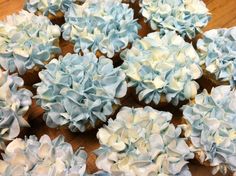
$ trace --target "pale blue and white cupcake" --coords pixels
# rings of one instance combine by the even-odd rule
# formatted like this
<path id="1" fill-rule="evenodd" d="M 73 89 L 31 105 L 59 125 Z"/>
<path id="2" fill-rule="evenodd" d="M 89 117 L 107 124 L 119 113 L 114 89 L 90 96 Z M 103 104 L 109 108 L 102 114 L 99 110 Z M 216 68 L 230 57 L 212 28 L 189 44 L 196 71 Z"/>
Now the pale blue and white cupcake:
<path id="1" fill-rule="evenodd" d="M 199 94 L 195 97 L 195 101 L 188 105 L 183 106 L 183 113 L 186 124 L 182 126 L 185 130 L 185 137 L 189 139 L 192 149 L 195 153 L 198 160 L 205 165 L 209 165 L 213 167 L 212 174 L 216 174 L 219 170 L 225 175 L 227 171 L 236 174 L 236 93 L 235 89 L 231 89 L 230 86 L 224 85 L 213 88 L 209 94 L 205 89 L 201 94 Z"/>
<path id="2" fill-rule="evenodd" d="M 29 127 L 29 124 L 27 122 L 27 114 L 26 114 L 31 104 L 31 99 L 32 93 L 28 90 L 24 88 L 20 88 L 22 87 L 24 83 L 22 79 L 15 74 L 11 75 L 8 75 L 8 73 L 3 71 L 0 68 L 0 149 L 4 149 L 4 141 L 8 141 L 12 140 L 18 136 L 22 127 Z"/>
<path id="3" fill-rule="evenodd" d="M 204 64 L 203 65 L 204 74 L 203 76 L 206 80 L 204 83 L 204 85 L 210 82 L 212 82 L 215 86 L 223 84 L 229 84 L 233 87 L 235 87 L 236 81 L 236 27 L 232 27 L 232 28 L 213 29 L 204 33 L 203 39 L 199 39 L 197 43 L 197 46 L 202 59 Z"/>
<path id="4" fill-rule="evenodd" d="M 0 162 L 0 174 L 3 176 L 15 175 L 26 176 L 74 176 L 86 176 L 86 164 L 87 154 L 83 149 L 78 149 L 75 153 L 70 143 L 65 142 L 63 136 L 59 136 L 55 139 L 51 140 L 49 136 L 45 135 L 38 140 L 36 136 L 31 136 L 28 138 L 22 139 L 18 138 L 8 144 L 4 154 L 2 154 L 3 158 Z"/>
<path id="5" fill-rule="evenodd" d="M 200 65 L 200 59 L 198 55 L 191 44 L 185 42 L 183 38 L 178 35 L 174 32 L 167 32 L 163 37 L 159 32 L 154 32 L 143 38 L 135 41 L 131 49 L 127 49 L 121 53 L 121 57 L 124 61 L 121 67 L 126 74 L 126 78 L 128 83 L 128 87 L 135 89 L 133 92 L 139 100 L 149 104 L 153 104 L 161 106 L 165 106 L 170 103 L 177 106 L 181 100 L 182 101 L 194 98 L 197 93 L 199 86 L 195 80 L 201 77 L 202 73 Z"/>
<path id="6" fill-rule="evenodd" d="M 97 56 L 104 55 L 111 58 L 117 53 L 124 49 L 136 39 L 138 38 L 138 30 L 140 26 L 134 18 L 133 9 L 129 8 L 129 5 L 116 0 L 86 0 L 83 5 L 79 5 L 75 4 L 70 7 L 68 11 L 65 15 L 65 19 L 66 23 L 62 25 L 63 37 L 66 40 L 68 40 L 74 43 L 74 52 L 83 52 L 88 50 L 97 54 Z"/>
<path id="7" fill-rule="evenodd" d="M 210 15 L 209 11 L 206 6 L 202 0 L 140 0 L 141 11 L 140 11 L 143 16 L 150 25 L 153 30 L 160 30 L 160 33 L 165 34 L 166 30 L 175 31 L 183 37 L 190 39 L 195 38 L 196 34 L 200 33 L 202 28 L 206 26 L 210 19 Z"/>
<path id="8" fill-rule="evenodd" d="M 190 150 L 184 138 L 180 138 L 181 131 L 181 127 L 176 127 L 170 123 L 172 116 L 170 112 L 159 111 L 147 106 L 143 108 L 135 108 L 123 107 L 117 115 L 115 120 L 109 119 L 108 124 L 101 128 L 99 130 L 97 134 L 101 147 L 94 152 L 97 154 L 96 164 L 98 168 L 106 171 L 112 175 L 137 176 L 143 175 L 146 176 L 150 175 L 171 176 L 192 176 L 187 165 L 189 159 L 193 159 L 194 155 Z"/>
<path id="9" fill-rule="evenodd" d="M 27 12 L 22 10 L 18 14 L 14 14 L 10 16 L 7 16 L 5 20 L 0 22 L 0 67 L 10 72 L 14 72 L 18 71 L 19 74 L 22 75 L 29 71 L 38 70 L 39 68 L 44 66 L 45 62 L 47 62 L 58 53 L 60 52 L 59 44 L 60 30 L 59 26 L 55 25 L 52 25 L 48 18 L 43 16 L 37 16 L 32 13 Z"/>
<path id="10" fill-rule="evenodd" d="M 37 90 L 37 97 L 36 95 L 37 102 L 45 111 L 44 117 L 46 124 L 50 127 L 68 126 L 69 129 L 74 132 L 79 131 L 83 132 L 89 129 L 94 128 L 101 122 L 106 122 L 108 117 L 112 115 L 120 105 L 120 99 L 126 95 L 127 88 L 127 84 L 125 80 L 125 75 L 119 67 L 115 68 L 113 66 L 112 60 L 102 57 L 98 59 L 94 53 L 85 53 L 83 56 L 75 54 L 68 54 L 63 58 L 59 58 L 59 60 L 53 59 L 46 67 L 46 69 L 42 70 L 39 74 L 41 81 L 40 83 L 36 84 Z"/>

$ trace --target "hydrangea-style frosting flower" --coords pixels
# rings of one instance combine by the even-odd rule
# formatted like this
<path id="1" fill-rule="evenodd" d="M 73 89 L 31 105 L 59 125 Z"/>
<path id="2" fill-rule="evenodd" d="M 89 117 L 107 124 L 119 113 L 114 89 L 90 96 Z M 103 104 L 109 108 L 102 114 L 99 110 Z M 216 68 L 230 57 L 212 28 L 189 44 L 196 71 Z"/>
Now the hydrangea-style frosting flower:
<path id="1" fill-rule="evenodd" d="M 161 96 L 166 96 L 166 100 L 173 103 L 175 106 L 181 100 L 192 98 L 197 94 L 198 84 L 194 80 L 199 78 L 202 74 L 202 71 L 199 65 L 200 60 L 198 55 L 191 44 L 187 43 L 179 36 L 174 32 L 167 32 L 164 36 L 160 36 L 158 32 L 154 32 L 140 40 L 135 41 L 131 49 L 128 49 L 121 53 L 121 57 L 124 61 L 122 68 L 126 74 L 128 82 L 128 86 L 132 87 L 136 87 L 136 93 L 139 94 L 138 98 L 148 104 L 152 101 L 156 104 L 159 103 Z"/>
<path id="2" fill-rule="evenodd" d="M 44 65 L 44 62 L 50 59 L 51 54 L 58 53 L 60 50 L 58 46 L 56 46 L 56 41 L 60 35 L 60 28 L 56 25 L 52 25 L 48 18 L 41 16 L 37 16 L 32 13 L 27 12 L 22 10 L 17 14 L 12 15 L 7 17 L 5 21 L 0 22 L 0 66 L 7 70 L 11 72 L 18 70 L 19 74 L 24 74 L 27 70 L 31 69 L 36 65 Z"/>
<path id="3" fill-rule="evenodd" d="M 155 30 L 160 29 L 161 33 L 165 32 L 165 30 L 169 30 L 178 32 L 181 36 L 190 38 L 194 38 L 197 33 L 201 32 L 201 28 L 206 26 L 210 18 L 208 10 L 206 6 L 202 0 L 140 0 L 141 11 L 142 15 L 149 21 L 152 29 Z"/>
<path id="4" fill-rule="evenodd" d="M 30 136 L 29 138 L 25 138 L 25 140 L 18 138 L 11 142 L 7 147 L 4 154 L 2 154 L 3 158 L 0 162 L 0 174 L 3 176 L 15 175 L 28 176 L 71 176 L 75 175 L 80 176 L 84 176 L 86 172 L 86 162 L 87 156 L 86 152 L 81 149 L 79 149 L 74 153 L 71 145 L 64 141 L 64 137 L 60 136 L 52 140 L 47 135 L 43 135 L 39 141 L 36 136 Z"/>
<path id="5" fill-rule="evenodd" d="M 236 173 L 236 91 L 230 89 L 230 86 L 219 86 L 211 90 L 211 94 L 208 94 L 206 90 L 196 96 L 194 104 L 184 106 L 183 109 L 184 118 L 186 119 L 187 125 L 185 125 L 185 136 L 191 140 L 192 146 L 198 155 L 201 162 L 208 161 L 210 165 L 215 167 L 212 174 L 215 174 L 219 169 L 224 175 L 227 171 L 227 167 L 231 171 Z"/>
<path id="6" fill-rule="evenodd" d="M 97 167 L 115 175 L 133 176 L 138 175 L 138 176 L 142 175 L 173 176 L 190 176 L 191 174 L 187 166 L 188 160 L 194 157 L 193 153 L 189 149 L 184 139 L 179 137 L 181 131 L 180 127 L 175 128 L 173 124 L 169 124 L 172 116 L 169 112 L 158 111 L 150 107 L 146 106 L 145 108 L 138 108 L 134 109 L 126 107 L 122 108 L 115 120 L 109 119 L 108 125 L 100 129 L 97 134 L 101 147 L 95 152 L 98 156 L 96 163 Z"/>
<path id="7" fill-rule="evenodd" d="M 29 126 L 25 119 L 23 117 L 28 110 L 30 105 L 31 105 L 31 98 L 32 94 L 29 90 L 22 88 L 19 89 L 19 87 L 23 86 L 23 80 L 19 77 L 15 75 L 10 75 L 9 76 L 7 72 L 3 72 L 0 68 L 0 149 L 4 148 L 4 140 L 12 140 L 19 135 L 20 131 L 20 127 L 24 127 Z"/>
<path id="8" fill-rule="evenodd" d="M 204 33 L 204 37 L 203 39 L 199 39 L 197 43 L 198 49 L 199 49 L 206 67 L 206 70 L 213 74 L 215 74 L 217 80 L 228 81 L 230 81 L 231 86 L 235 86 L 236 82 L 236 46 L 236 27 L 232 27 L 234 28 L 226 29 L 215 29 L 208 31 Z"/>
<path id="9" fill-rule="evenodd" d="M 61 12 L 65 13 L 67 11 L 71 4 L 79 0 L 46 0 L 27 0 L 25 5 L 25 9 L 29 11 L 30 12 L 34 13 L 38 11 L 42 13 L 43 15 L 48 16 L 50 14 L 56 15 L 57 12 Z"/>
<path id="10" fill-rule="evenodd" d="M 76 53 L 77 52 L 89 50 L 95 53 L 99 51 L 102 53 L 107 55 L 107 57 L 114 57 L 115 52 L 119 52 L 123 49 L 127 47 L 129 43 L 133 42 L 138 37 L 138 33 L 139 25 L 136 20 L 132 19 L 134 18 L 133 9 L 129 8 L 127 4 L 122 3 L 118 0 L 86 0 L 83 5 L 79 5 L 75 4 L 71 6 L 65 16 L 66 23 L 62 27 L 63 33 L 63 37 L 65 40 L 69 40 L 75 43 L 74 49 Z"/>
<path id="11" fill-rule="evenodd" d="M 126 96 L 127 84 L 125 81 L 125 75 L 120 68 L 113 68 L 112 60 L 102 57 L 98 60 L 94 53 L 86 53 L 82 56 L 75 54 L 67 54 L 65 57 L 58 60 L 54 59 L 45 67 L 47 68 L 39 73 L 39 76 L 43 82 L 36 84 L 37 88 L 37 101 L 46 111 L 44 118 L 48 126 L 52 127 L 68 125 L 71 131 L 85 131 L 88 124 L 95 126 L 96 122 L 101 121 L 105 122 L 108 116 L 112 114 L 114 106 L 119 104 L 119 98 Z"/>

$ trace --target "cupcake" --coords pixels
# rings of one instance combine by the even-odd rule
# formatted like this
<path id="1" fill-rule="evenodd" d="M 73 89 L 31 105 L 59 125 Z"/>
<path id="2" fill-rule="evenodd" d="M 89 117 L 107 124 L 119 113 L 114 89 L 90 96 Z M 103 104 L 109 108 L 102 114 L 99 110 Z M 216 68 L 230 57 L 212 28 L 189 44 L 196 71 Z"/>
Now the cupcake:
<path id="1" fill-rule="evenodd" d="M 138 30 L 140 26 L 134 18 L 133 9 L 129 8 L 128 5 L 116 0 L 86 0 L 84 4 L 82 5 L 73 4 L 65 14 L 65 19 L 66 23 L 62 25 L 63 37 L 66 40 L 68 40 L 74 43 L 74 51 L 78 53 L 79 52 L 83 52 L 88 50 L 94 53 L 98 56 L 104 55 L 110 58 L 114 58 L 114 61 L 119 59 L 118 53 L 122 50 L 128 47 L 134 40 L 138 38 Z"/>
<path id="2" fill-rule="evenodd" d="M 202 83 L 205 88 L 210 82 L 212 86 L 218 86 L 224 84 L 230 84 L 234 88 L 236 81 L 236 68 L 235 70 L 236 62 L 236 27 L 226 29 L 215 29 L 205 32 L 203 38 L 198 40 L 197 45 L 199 52 L 204 63 L 202 67 L 204 72 L 203 76 Z"/>
<path id="3" fill-rule="evenodd" d="M 201 32 L 201 28 L 205 27 L 210 19 L 210 15 L 208 10 L 206 6 L 202 0 L 140 0 L 141 11 L 140 11 L 142 15 L 150 25 L 153 30 L 160 30 L 160 33 L 165 34 L 166 30 L 175 31 L 183 37 L 186 38 L 191 39 L 195 37 L 197 33 Z"/>
<path id="4" fill-rule="evenodd" d="M 7 147 L 4 154 L 2 154 L 3 158 L 0 162 L 0 174 L 4 176 L 10 175 L 31 176 L 41 176 L 45 175 L 49 176 L 70 176 L 75 175 L 84 176 L 86 172 L 86 163 L 87 155 L 85 151 L 79 148 L 76 152 L 73 152 L 72 146 L 68 143 L 64 141 L 64 137 L 60 136 L 52 140 L 46 134 L 38 140 L 36 136 L 31 136 L 28 138 L 22 139 L 18 138 L 11 142 Z"/>
<path id="5" fill-rule="evenodd" d="M 188 105 L 183 106 L 183 115 L 187 125 L 183 125 L 185 132 L 185 137 L 190 141 L 192 150 L 195 152 L 196 159 L 198 159 L 202 164 L 213 167 L 212 174 L 216 174 L 220 170 L 224 174 L 228 172 L 232 172 L 236 175 L 236 93 L 235 89 L 231 89 L 229 85 L 223 85 L 212 89 L 210 94 L 205 90 L 200 94 L 197 95 L 194 102 Z"/>
<path id="6" fill-rule="evenodd" d="M 120 105 L 120 99 L 126 95 L 127 88 L 127 84 L 125 80 L 125 75 L 119 67 L 115 68 L 113 67 L 112 60 L 102 57 L 99 60 L 94 53 L 85 53 L 83 56 L 75 54 L 68 54 L 63 58 L 59 58 L 59 60 L 54 59 L 47 65 L 45 70 L 42 70 L 39 74 L 41 81 L 40 83 L 36 84 L 37 90 L 37 94 L 35 97 L 39 105 L 45 110 L 44 119 L 49 127 L 67 126 L 73 132 L 79 131 L 83 132 L 92 128 L 94 128 L 102 122 L 106 121 L 108 117 L 112 115 Z"/>
<path id="7" fill-rule="evenodd" d="M 55 23 L 59 24 L 63 24 L 64 22 L 64 14 L 68 9 L 71 5 L 72 3 L 79 2 L 79 0 L 46 0 L 48 1 L 42 0 L 26 0 L 25 4 L 24 9 L 32 13 L 34 13 L 38 15 L 42 15 L 46 16 Z"/>
<path id="8" fill-rule="evenodd" d="M 24 88 L 20 88 L 23 86 L 23 80 L 15 74 L 11 75 L 8 75 L 8 73 L 3 71 L 0 68 L 0 149 L 1 149 L 5 148 L 4 141 L 8 141 L 12 140 L 18 136 L 20 132 L 20 128 L 23 127 L 29 127 L 29 124 L 27 122 L 27 117 L 28 119 L 26 112 L 28 111 L 29 107 L 31 104 L 31 99 L 32 93 L 28 90 Z"/>
<path id="9" fill-rule="evenodd" d="M 59 45 L 60 28 L 56 25 L 52 25 L 50 21 L 46 17 L 42 16 L 38 16 L 23 10 L 18 13 L 20 14 L 15 14 L 8 16 L 5 20 L 0 22 L 0 67 L 12 73 L 18 71 L 19 74 L 22 75 L 26 73 L 25 78 L 26 85 L 32 85 L 37 79 L 37 72 L 39 68 L 43 66 L 45 62 L 49 61 L 51 57 L 55 56 L 56 53 L 60 52 Z"/>
<path id="10" fill-rule="evenodd" d="M 134 42 L 132 48 L 126 50 L 121 53 L 121 57 L 125 62 L 120 66 L 126 74 L 126 78 L 129 86 L 132 90 L 132 95 L 142 103 L 160 107 L 169 106 L 169 102 L 176 106 L 181 102 L 181 103 L 185 100 L 194 98 L 197 93 L 199 86 L 195 80 L 201 77 L 202 73 L 200 65 L 199 66 L 200 59 L 198 55 L 191 44 L 185 42 L 183 38 L 179 36 L 174 32 L 169 31 L 163 36 L 156 32 L 148 34 L 148 36 Z"/>
<path id="11" fill-rule="evenodd" d="M 96 165 L 99 169 L 103 169 L 112 175 L 135 175 L 139 176 L 155 175 L 184 176 L 190 176 L 191 174 L 187 166 L 188 160 L 194 157 L 193 153 L 189 149 L 185 139 L 180 137 L 181 131 L 180 127 L 175 127 L 170 122 L 172 115 L 170 112 L 159 111 L 147 106 L 146 107 L 133 109 L 134 108 L 123 107 L 117 115 L 115 120 L 109 119 L 108 124 L 102 128 L 100 128 L 97 134 L 101 147 L 95 151 L 97 156 Z"/>

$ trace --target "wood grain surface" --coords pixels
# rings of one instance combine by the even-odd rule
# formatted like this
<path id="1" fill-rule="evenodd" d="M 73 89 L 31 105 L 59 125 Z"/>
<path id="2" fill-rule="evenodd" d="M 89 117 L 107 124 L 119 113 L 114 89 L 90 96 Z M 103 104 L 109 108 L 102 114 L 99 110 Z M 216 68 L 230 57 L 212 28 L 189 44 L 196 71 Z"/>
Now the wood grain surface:
<path id="1" fill-rule="evenodd" d="M 48 134 L 52 138 L 54 138 L 61 134 L 65 136 L 67 142 L 71 143 L 75 150 L 80 147 L 84 147 L 88 154 L 88 172 L 91 173 L 95 172 L 97 169 L 95 165 L 95 156 L 92 151 L 100 146 L 96 138 L 96 130 L 84 133 L 71 133 L 69 130 L 60 128 L 56 129 L 51 129 L 47 127 L 42 119 L 43 110 L 39 107 L 33 102 L 30 112 L 29 122 L 32 127 L 25 130 L 27 135 L 33 134 L 39 137 L 44 134 Z M 212 19 L 208 25 L 204 30 L 205 31 L 213 28 L 228 27 L 236 26 L 236 0 L 204 0 L 207 6 L 212 14 Z M 5 16 L 18 11 L 23 7 L 24 0 L 0 0 L 0 19 L 3 19 Z M 211 176 L 211 168 L 207 167 L 201 166 L 196 162 L 192 161 L 189 165 L 193 176 Z M 63 53 L 63 55 L 73 50 L 73 45 L 68 42 L 61 40 L 60 43 Z M 129 100 L 123 103 L 123 105 L 132 106 L 140 106 L 131 98 L 127 99 Z M 176 116 L 182 115 L 178 112 L 173 111 Z M 34 93 L 36 91 L 31 87 L 29 87 Z M 220 176 L 220 174 L 216 175 Z"/>

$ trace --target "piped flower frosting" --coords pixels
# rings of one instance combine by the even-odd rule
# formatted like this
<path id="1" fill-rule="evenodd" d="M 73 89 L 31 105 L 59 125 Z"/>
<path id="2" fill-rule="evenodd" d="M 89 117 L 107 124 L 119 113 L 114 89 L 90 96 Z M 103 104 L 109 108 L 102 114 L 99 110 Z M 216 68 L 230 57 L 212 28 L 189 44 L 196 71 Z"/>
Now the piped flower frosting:
<path id="1" fill-rule="evenodd" d="M 204 33 L 204 35 L 203 39 L 199 39 L 197 43 L 197 46 L 199 50 L 204 63 L 206 67 L 206 70 L 215 75 L 216 79 L 219 80 L 226 81 L 230 81 L 231 86 L 235 86 L 236 82 L 236 31 L 236 27 L 232 27 L 234 28 L 224 29 L 213 29 Z"/>
<path id="2" fill-rule="evenodd" d="M 60 28 L 56 25 L 52 25 L 49 19 L 43 16 L 37 16 L 32 13 L 27 12 L 22 10 L 18 14 L 14 14 L 6 17 L 5 21 L 0 21 L 0 66 L 6 70 L 9 70 L 9 72 L 14 72 L 18 69 L 19 74 L 23 75 L 27 70 L 32 69 L 36 65 L 40 66 L 44 65 L 44 62 L 49 60 L 51 55 L 60 52 L 60 50 L 56 43 L 60 35 Z"/>
<path id="3" fill-rule="evenodd" d="M 123 107 L 117 115 L 116 120 L 109 119 L 108 124 L 99 130 L 97 134 L 101 147 L 96 150 L 97 158 L 96 163 L 97 167 L 111 173 L 111 175 L 138 176 L 158 175 L 159 176 L 190 176 L 191 174 L 187 166 L 188 160 L 194 157 L 193 153 L 189 149 L 184 139 L 179 137 L 181 130 L 179 127 L 175 128 L 173 124 L 169 123 L 173 115 L 168 112 L 158 111 L 148 106 L 143 108 L 133 108 Z"/>
<path id="4" fill-rule="evenodd" d="M 150 24 L 151 28 L 155 30 L 159 29 L 161 33 L 165 33 L 167 29 L 168 30 L 175 31 L 181 35 L 181 36 L 190 38 L 190 39 L 194 38 L 197 33 L 201 32 L 201 28 L 205 27 L 210 19 L 208 10 L 206 6 L 202 0 L 140 0 L 141 12 L 142 14 Z"/>
<path id="5" fill-rule="evenodd" d="M 26 176 L 74 176 L 84 176 L 86 172 L 86 162 L 87 156 L 86 152 L 79 148 L 76 152 L 73 152 L 72 146 L 68 143 L 64 141 L 64 137 L 60 136 L 52 140 L 46 134 L 38 140 L 36 136 L 30 136 L 29 138 L 25 138 L 25 140 L 18 138 L 11 142 L 7 147 L 4 154 L 2 154 L 3 158 L 0 162 L 0 174 L 3 176 L 15 175 Z"/>
<path id="6" fill-rule="evenodd" d="M 7 72 L 3 72 L 0 68 L 0 149 L 4 148 L 4 141 L 7 140 L 12 140 L 18 136 L 20 132 L 20 127 L 25 127 L 29 126 L 25 119 L 23 118 L 25 114 L 28 110 L 30 105 L 31 105 L 31 99 L 32 93 L 28 90 L 24 88 L 19 88 L 23 86 L 23 81 L 21 78 L 14 74 L 15 75 L 10 75 L 9 76 Z"/>
<path id="7" fill-rule="evenodd" d="M 185 130 L 185 136 L 191 140 L 193 150 L 197 153 L 201 162 L 208 162 L 214 167 L 213 174 L 214 174 L 219 170 L 225 175 L 228 169 L 236 173 L 236 93 L 235 89 L 231 90 L 230 86 L 219 86 L 212 89 L 209 95 L 205 89 L 201 94 L 198 94 L 195 98 L 195 102 L 189 105 L 183 106 L 183 112 L 185 120 L 187 125 L 183 125 Z"/>
<path id="8" fill-rule="evenodd" d="M 94 53 L 86 53 L 82 56 L 75 54 L 67 54 L 65 57 L 58 60 L 54 59 L 47 65 L 45 70 L 42 70 L 39 74 L 41 81 L 40 83 L 36 84 L 37 88 L 37 103 L 41 105 L 46 112 L 44 118 L 48 126 L 53 127 L 68 125 L 71 131 L 85 131 L 88 124 L 92 125 L 94 127 L 98 121 L 106 122 L 108 116 L 110 116 L 113 112 L 113 107 L 119 105 L 119 98 L 126 96 L 127 84 L 125 80 L 125 75 L 119 67 L 115 68 L 113 67 L 112 60 L 102 57 L 101 56 L 98 60 Z"/>
<path id="9" fill-rule="evenodd" d="M 144 100 L 147 104 L 153 101 L 156 105 L 160 102 L 161 96 L 165 96 L 167 101 L 175 105 L 176 105 L 183 100 L 193 98 L 197 93 L 199 86 L 195 80 L 202 76 L 202 71 L 199 65 L 200 59 L 192 45 L 186 42 L 174 32 L 168 32 L 162 37 L 159 32 L 154 32 L 140 40 L 135 41 L 131 49 L 124 50 L 121 54 L 121 58 L 125 61 L 121 67 L 126 74 L 129 87 L 135 87 L 139 100 Z"/>
<path id="10" fill-rule="evenodd" d="M 56 15 L 57 12 L 61 12 L 65 13 L 71 5 L 73 3 L 74 3 L 79 0 L 45 0 L 26 0 L 25 6 L 24 8 L 30 12 L 34 13 L 38 11 L 39 12 L 44 15 L 47 16 L 50 14 Z"/>
<path id="11" fill-rule="evenodd" d="M 133 9 L 129 8 L 128 5 L 116 0 L 86 0 L 83 5 L 79 5 L 75 4 L 71 6 L 65 16 L 66 23 L 62 26 L 63 34 L 63 39 L 72 41 L 75 44 L 74 47 L 75 52 L 77 52 L 89 50 L 95 53 L 99 51 L 104 54 L 108 57 L 113 57 L 115 53 L 120 51 L 125 48 L 136 39 L 138 38 L 138 33 L 139 25 L 134 18 Z"/>

